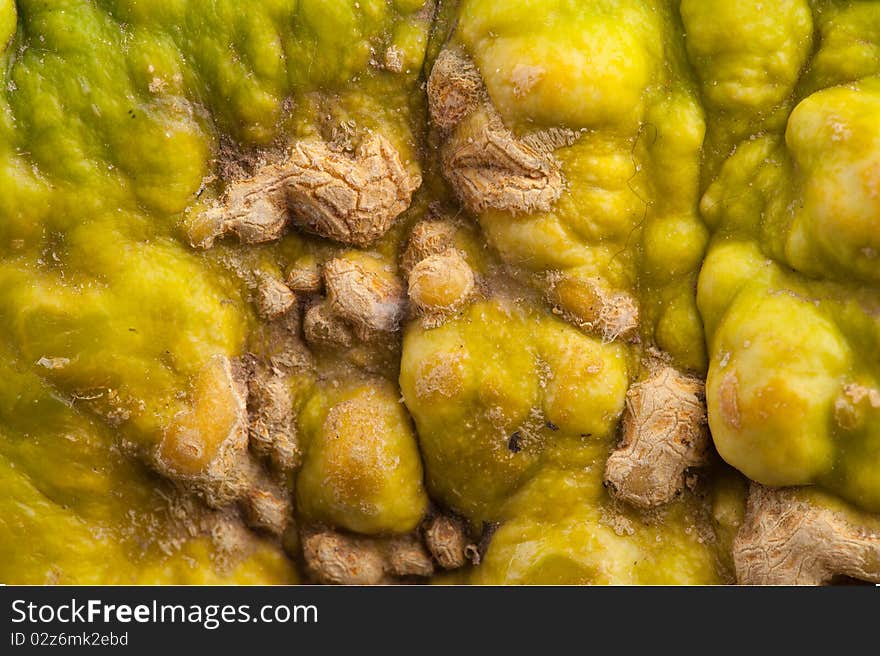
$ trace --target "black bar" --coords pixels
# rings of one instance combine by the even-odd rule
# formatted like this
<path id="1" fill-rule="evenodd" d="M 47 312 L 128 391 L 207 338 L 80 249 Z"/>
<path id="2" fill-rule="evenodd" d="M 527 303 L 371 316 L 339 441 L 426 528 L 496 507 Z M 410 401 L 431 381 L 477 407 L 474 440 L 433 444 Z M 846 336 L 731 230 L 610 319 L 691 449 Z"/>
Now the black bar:
<path id="1" fill-rule="evenodd" d="M 0 655 L 33 650 L 32 642 L 51 642 L 68 653 L 73 636 L 126 636 L 126 646 L 106 645 L 112 649 L 180 651 L 184 645 L 197 646 L 199 653 L 301 653 L 304 648 L 322 649 L 321 653 L 337 653 L 337 646 L 386 653 L 448 652 L 452 656 L 490 648 L 492 653 L 559 653 L 592 654 L 643 649 L 652 653 L 728 650 L 739 643 L 749 653 L 763 653 L 776 643 L 785 655 L 797 648 L 814 649 L 824 640 L 833 639 L 838 651 L 863 639 L 876 652 L 880 589 L 875 587 L 811 588 L 594 588 L 432 587 L 428 586 L 355 588 L 298 586 L 290 587 L 0 587 L 4 631 L 0 638 Z M 88 606 L 88 600 L 100 600 L 95 622 L 84 621 L 39 623 L 20 620 L 29 603 L 50 606 L 43 619 L 60 610 L 64 620 L 76 605 Z M 121 621 L 110 605 L 146 606 L 152 614 L 163 605 L 186 607 L 190 621 L 182 622 L 166 612 L 166 621 Z M 250 615 L 265 612 L 271 623 L 257 620 L 222 622 L 220 606 L 246 606 Z M 282 622 L 288 611 L 299 620 Z M 288 609 L 276 617 L 271 614 L 282 606 Z M 226 614 L 242 620 L 238 610 Z M 63 634 L 68 645 L 57 644 Z"/>

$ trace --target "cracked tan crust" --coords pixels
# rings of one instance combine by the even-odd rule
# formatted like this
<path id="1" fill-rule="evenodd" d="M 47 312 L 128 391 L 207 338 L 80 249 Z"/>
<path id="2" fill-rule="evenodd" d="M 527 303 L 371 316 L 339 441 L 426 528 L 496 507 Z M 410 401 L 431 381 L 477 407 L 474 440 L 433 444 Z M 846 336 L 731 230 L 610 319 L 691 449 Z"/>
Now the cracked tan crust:
<path id="1" fill-rule="evenodd" d="M 534 133 L 520 139 L 506 127 L 489 100 L 483 82 L 472 61 L 457 50 L 448 49 L 441 52 L 431 72 L 427 87 L 432 122 L 444 133 L 441 149 L 441 161 L 443 172 L 464 206 L 470 211 L 476 213 L 491 209 L 521 213 L 548 211 L 563 192 L 566 184 L 559 165 L 552 154 L 553 150 L 575 141 L 576 133 L 557 129 Z"/>
<path id="2" fill-rule="evenodd" d="M 425 543 L 428 549 L 440 567 L 449 570 L 461 568 L 468 564 L 470 560 L 469 555 L 477 552 L 477 545 L 470 541 L 465 523 L 460 519 L 445 515 L 436 515 L 428 520 L 423 529 Z"/>
<path id="3" fill-rule="evenodd" d="M 287 200 L 293 223 L 318 235 L 347 244 L 365 246 L 370 244 L 387 232 L 395 218 L 409 207 L 413 193 L 421 184 L 421 178 L 406 171 L 396 149 L 381 134 L 369 133 L 351 157 L 333 151 L 324 141 L 308 141 L 297 144 L 289 163 L 291 173 L 287 188 Z"/>
<path id="4" fill-rule="evenodd" d="M 406 247 L 400 260 L 400 269 L 407 277 L 414 266 L 429 256 L 440 254 L 454 247 L 454 238 L 458 228 L 454 222 L 444 219 L 431 219 L 421 221 L 415 225 L 411 231 Z"/>
<path id="5" fill-rule="evenodd" d="M 346 348 L 351 346 L 355 339 L 352 331 L 343 319 L 335 315 L 327 301 L 323 301 L 309 308 L 305 313 L 303 329 L 306 341 L 313 345 L 319 345 L 334 346 Z"/>
<path id="6" fill-rule="evenodd" d="M 256 244 L 274 241 L 282 236 L 287 225 L 288 217 L 284 199 L 284 168 L 279 165 L 270 165 L 259 171 L 254 177 L 234 182 L 228 186 L 221 202 L 211 207 L 198 216 L 190 236 L 191 246 L 198 248 L 211 248 L 217 238 L 233 233 L 244 244 Z"/>
<path id="7" fill-rule="evenodd" d="M 296 294 L 282 281 L 265 275 L 260 277 L 258 284 L 256 304 L 261 317 L 268 320 L 273 320 L 279 318 L 293 308 L 297 301 Z"/>
<path id="8" fill-rule="evenodd" d="M 312 579 L 320 583 L 344 585 L 373 585 L 390 582 L 386 575 L 384 557 L 380 550 L 371 547 L 367 540 L 350 537 L 331 531 L 304 532 L 302 539 L 303 554 L 307 572 Z"/>
<path id="9" fill-rule="evenodd" d="M 409 207 L 413 194 L 421 184 L 421 177 L 408 171 L 394 146 L 379 133 L 367 133 L 352 155 L 336 149 L 321 139 L 309 139 L 294 144 L 286 161 L 262 166 L 253 177 L 233 182 L 227 188 L 222 200 L 199 215 L 190 240 L 195 247 L 210 248 L 218 237 L 234 233 L 244 244 L 257 244 L 278 240 L 290 223 L 320 236 L 349 245 L 368 246 L 386 233 L 396 218 Z"/>
<path id="10" fill-rule="evenodd" d="M 274 535 L 281 535 L 292 519 L 292 507 L 280 485 L 273 490 L 255 489 L 248 492 L 243 505 L 244 518 L 248 525 L 254 528 L 266 531 Z"/>
<path id="11" fill-rule="evenodd" d="M 814 499 L 807 490 L 789 488 L 773 489 L 753 483 L 750 488 L 745 518 L 734 542 L 733 553 L 737 582 L 743 585 L 818 585 L 831 583 L 837 577 L 845 577 L 880 584 L 880 524 L 874 516 L 844 506 L 841 501 L 829 505 L 827 498 Z"/>
<path id="12" fill-rule="evenodd" d="M 307 371 L 311 364 L 310 355 L 301 340 L 299 314 L 294 306 L 282 316 L 263 326 L 259 354 L 252 354 L 248 374 L 248 395 L 247 399 L 249 444 L 251 451 L 268 462 L 270 468 L 283 474 L 293 471 L 300 465 L 302 458 L 293 409 L 293 399 L 289 383 L 291 379 Z"/>
<path id="13" fill-rule="evenodd" d="M 286 285 L 294 292 L 306 294 L 316 294 L 321 292 L 323 288 L 323 280 L 321 270 L 316 261 L 309 261 L 307 262 L 297 262 L 289 271 L 286 278 Z"/>
<path id="14" fill-rule="evenodd" d="M 388 539 L 385 544 L 386 567 L 389 573 L 398 577 L 417 577 L 426 578 L 433 575 L 435 568 L 431 556 L 417 535 L 407 535 Z"/>
<path id="15" fill-rule="evenodd" d="M 312 527 L 302 531 L 303 554 L 307 572 L 311 579 L 320 583 L 342 585 L 373 585 L 394 583 L 410 577 L 426 578 L 434 573 L 435 567 L 430 555 L 416 535 L 409 535 L 381 538 L 369 538 L 345 534 L 332 530 Z"/>
<path id="16" fill-rule="evenodd" d="M 685 476 L 688 469 L 706 464 L 711 451 L 703 382 L 680 373 L 666 363 L 654 363 L 652 372 L 646 379 L 631 386 L 627 393 L 626 406 L 623 419 L 621 444 L 607 459 L 604 481 L 613 496 L 638 508 L 647 509 L 668 503 L 680 494 L 685 484 Z"/>
<path id="17" fill-rule="evenodd" d="M 399 280 L 392 274 L 369 269 L 360 263 L 343 258 L 335 258 L 324 264 L 324 275 L 329 311 L 350 324 L 359 338 L 367 342 L 374 333 L 392 333 L 397 331 L 404 314 L 406 299 L 403 287 Z"/>
<path id="18" fill-rule="evenodd" d="M 444 172 L 466 208 L 475 214 L 492 209 L 517 213 L 549 211 L 564 189 L 564 181 L 561 170 L 551 155 L 518 139 L 495 117 L 483 112 L 476 112 L 460 124 L 461 139 L 452 140 L 445 145 L 442 160 Z"/>
<path id="19" fill-rule="evenodd" d="M 294 471 L 302 460 L 295 429 L 292 395 L 285 374 L 264 365 L 258 365 L 249 381 L 249 395 L 248 402 L 250 413 L 249 438 L 251 447 L 258 455 L 268 458 L 275 467 L 283 471 Z"/>
<path id="20" fill-rule="evenodd" d="M 486 90 L 480 75 L 472 61 L 463 54 L 451 49 L 445 49 L 437 56 L 427 83 L 427 89 L 429 108 L 433 122 L 442 130 L 448 132 L 452 130 L 481 104 L 488 101 Z"/>

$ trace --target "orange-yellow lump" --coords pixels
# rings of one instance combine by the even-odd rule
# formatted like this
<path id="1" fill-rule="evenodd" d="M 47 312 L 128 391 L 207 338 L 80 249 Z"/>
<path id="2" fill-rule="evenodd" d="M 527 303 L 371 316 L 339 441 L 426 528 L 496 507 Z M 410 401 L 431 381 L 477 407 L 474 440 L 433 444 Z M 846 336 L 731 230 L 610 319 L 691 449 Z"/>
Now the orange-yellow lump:
<path id="1" fill-rule="evenodd" d="M 774 129 L 751 134 L 730 153 L 706 152 L 707 159 L 717 161 L 717 176 L 710 178 L 700 206 L 715 235 L 700 278 L 699 301 L 709 340 L 710 364 L 707 388 L 709 419 L 714 441 L 722 457 L 760 484 L 779 486 L 816 484 L 869 511 L 880 511 L 880 460 L 877 341 L 878 270 L 876 225 L 880 216 L 880 64 L 859 53 L 857 44 L 846 41 L 852 60 L 842 58 L 840 33 L 845 32 L 870 50 L 879 35 L 877 7 L 869 3 L 818 3 L 812 17 L 819 37 L 813 58 L 776 59 L 774 82 L 788 91 L 767 98 L 767 104 L 786 118 Z M 810 18 L 806 3 L 779 3 L 764 19 L 780 38 L 790 38 L 791 12 Z M 728 54 L 724 66 L 771 57 L 740 44 Z M 709 58 L 698 60 L 697 71 L 705 81 L 721 75 L 721 60 Z M 695 7 L 684 15 L 689 29 L 698 33 L 707 18 Z"/>

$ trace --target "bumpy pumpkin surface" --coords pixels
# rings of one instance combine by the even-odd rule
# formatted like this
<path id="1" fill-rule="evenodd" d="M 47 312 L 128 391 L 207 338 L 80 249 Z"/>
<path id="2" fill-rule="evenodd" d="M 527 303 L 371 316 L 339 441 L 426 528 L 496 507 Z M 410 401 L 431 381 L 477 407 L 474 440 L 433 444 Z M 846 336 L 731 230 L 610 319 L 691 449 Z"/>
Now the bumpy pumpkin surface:
<path id="1" fill-rule="evenodd" d="M 258 0 L 0 0 L 0 581 L 12 583 L 333 583 L 618 584 L 829 583 L 841 576 L 880 581 L 880 232 L 880 3 L 855 0 L 514 0 Z"/>

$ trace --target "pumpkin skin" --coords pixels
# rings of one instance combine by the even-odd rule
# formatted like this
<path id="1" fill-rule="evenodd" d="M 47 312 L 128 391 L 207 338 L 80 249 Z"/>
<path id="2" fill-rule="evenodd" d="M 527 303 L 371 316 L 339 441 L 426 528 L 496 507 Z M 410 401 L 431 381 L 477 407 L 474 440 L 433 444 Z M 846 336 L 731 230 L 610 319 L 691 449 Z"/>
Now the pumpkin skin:
<path id="1" fill-rule="evenodd" d="M 436 2 L 421 0 L 57 0 L 0 0 L 0 560 L 0 580 L 10 583 L 233 583 L 360 582 L 321 571 L 314 538 L 340 540 L 369 560 L 374 582 L 423 581 L 486 584 L 718 584 L 735 580 L 734 537 L 744 519 L 748 485 L 812 487 L 797 497 L 853 518 L 880 513 L 880 280 L 876 226 L 880 212 L 880 5 L 857 1 L 537 0 Z M 609 455 L 623 449 L 637 389 L 645 390 L 657 361 L 698 385 L 705 453 L 676 480 L 674 496 L 648 511 L 625 502 L 604 473 Z M 445 573 L 425 528 L 437 515 L 453 516 L 475 564 Z"/>

